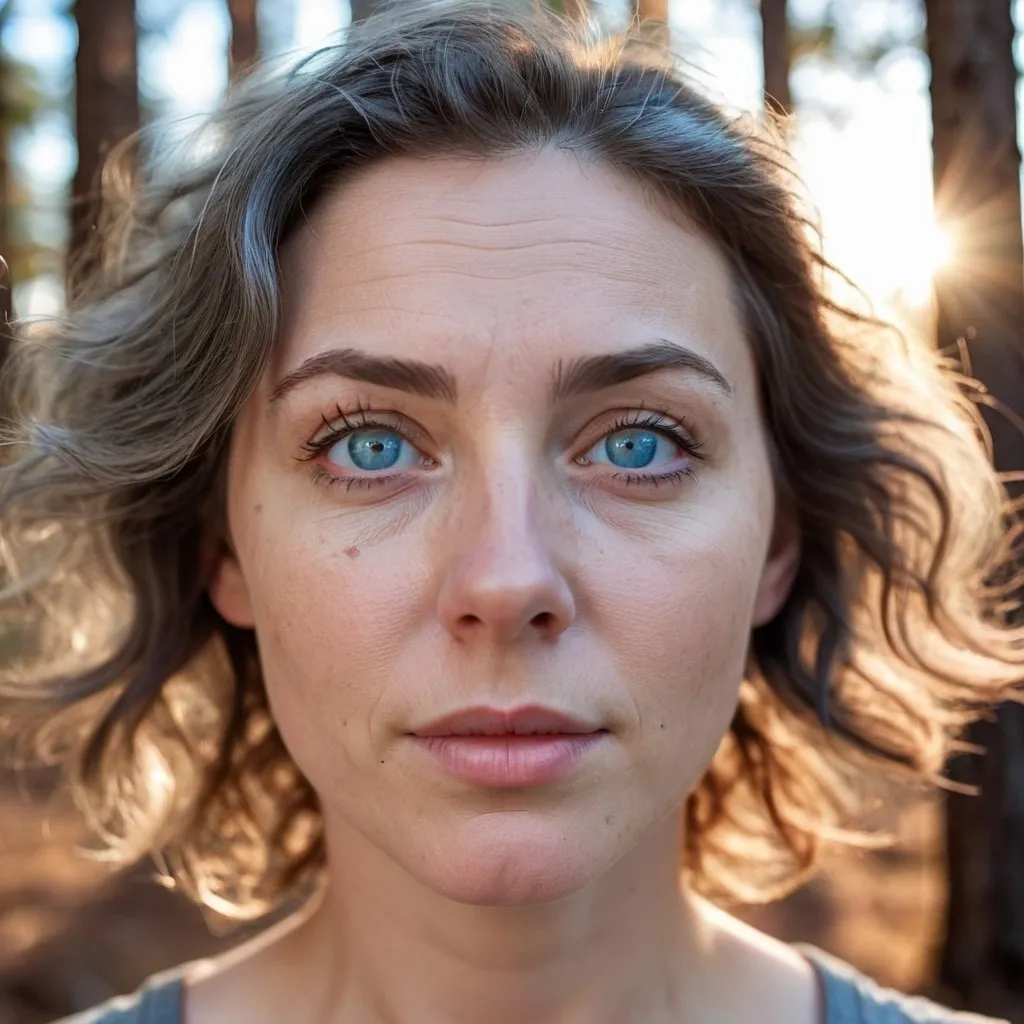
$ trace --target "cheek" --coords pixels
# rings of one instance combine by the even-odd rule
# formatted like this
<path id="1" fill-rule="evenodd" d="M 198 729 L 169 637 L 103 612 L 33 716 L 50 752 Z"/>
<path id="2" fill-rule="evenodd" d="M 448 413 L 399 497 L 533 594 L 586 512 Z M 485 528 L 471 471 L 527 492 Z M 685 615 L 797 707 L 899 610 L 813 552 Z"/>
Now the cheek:
<path id="1" fill-rule="evenodd" d="M 323 774 L 322 759 L 336 760 L 335 768 L 350 767 L 370 749 L 374 707 L 388 697 L 389 680 L 396 679 L 395 665 L 419 615 L 424 588 L 418 581 L 422 573 L 407 538 L 371 539 L 362 530 L 357 536 L 342 516 L 304 520 L 292 510 L 277 510 L 269 499 L 255 529 L 249 532 L 240 551 L 249 588 L 265 683 L 274 718 L 298 765 L 313 779 Z"/>
<path id="2" fill-rule="evenodd" d="M 721 501 L 682 513 L 669 529 L 663 527 L 656 542 L 622 546 L 618 557 L 607 559 L 591 590 L 596 596 L 597 633 L 603 637 L 633 695 L 638 723 L 651 756 L 648 770 L 692 787 L 711 759 L 731 718 L 746 664 L 754 605 L 768 541 L 769 521 L 765 503 L 745 489 L 743 502 L 736 493 L 723 494 Z"/>

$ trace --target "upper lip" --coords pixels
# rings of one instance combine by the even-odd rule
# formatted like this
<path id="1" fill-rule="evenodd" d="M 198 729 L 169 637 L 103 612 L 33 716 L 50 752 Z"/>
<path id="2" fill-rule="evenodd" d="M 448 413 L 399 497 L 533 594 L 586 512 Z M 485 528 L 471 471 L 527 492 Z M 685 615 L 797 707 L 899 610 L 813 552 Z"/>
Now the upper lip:
<path id="1" fill-rule="evenodd" d="M 591 725 L 580 719 L 562 712 L 536 705 L 503 710 L 485 707 L 472 707 L 448 714 L 414 730 L 413 734 L 420 737 L 491 735 L 570 734 L 586 734 L 601 731 L 599 727 Z"/>

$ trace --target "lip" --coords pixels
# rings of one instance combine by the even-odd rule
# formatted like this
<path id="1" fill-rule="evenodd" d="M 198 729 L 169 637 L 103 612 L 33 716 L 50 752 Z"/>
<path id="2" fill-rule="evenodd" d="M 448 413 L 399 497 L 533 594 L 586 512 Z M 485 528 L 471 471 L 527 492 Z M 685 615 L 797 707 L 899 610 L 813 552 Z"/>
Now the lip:
<path id="1" fill-rule="evenodd" d="M 518 788 L 538 786 L 553 782 L 569 773 L 590 749 L 598 745 L 608 734 L 604 732 L 574 734 L 541 734 L 490 736 L 485 735 L 414 737 L 415 742 L 423 748 L 446 773 L 464 782 L 491 788 Z"/>
<path id="2" fill-rule="evenodd" d="M 571 715 L 539 705 L 529 705 L 511 709 L 498 709 L 486 707 L 475 707 L 459 710 L 444 716 L 414 730 L 413 735 L 422 738 L 488 736 L 492 737 L 523 736 L 542 734 L 575 736 L 600 733 L 604 730 Z"/>
<path id="3" fill-rule="evenodd" d="M 608 735 L 608 730 L 591 725 L 576 717 L 549 708 L 533 705 L 507 710 L 480 707 L 461 710 L 438 719 L 412 733 L 411 738 L 448 774 L 464 782 L 492 788 L 517 788 L 537 786 L 552 782 L 570 773 L 586 754 Z"/>

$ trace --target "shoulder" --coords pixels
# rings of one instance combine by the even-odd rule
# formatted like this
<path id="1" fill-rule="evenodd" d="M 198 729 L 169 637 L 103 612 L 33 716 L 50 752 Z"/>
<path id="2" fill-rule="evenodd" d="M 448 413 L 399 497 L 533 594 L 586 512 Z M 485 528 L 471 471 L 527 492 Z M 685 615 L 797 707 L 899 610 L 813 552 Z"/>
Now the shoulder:
<path id="1" fill-rule="evenodd" d="M 881 986 L 845 962 L 813 946 L 799 944 L 795 947 L 810 960 L 820 979 L 825 1001 L 824 1024 L 1008 1024 L 975 1014 L 955 1012 L 921 997 L 909 996 Z"/>
<path id="2" fill-rule="evenodd" d="M 181 1024 L 182 1018 L 183 984 L 184 968 L 176 968 L 151 977 L 136 993 L 118 997 L 102 1005 L 61 1021 L 56 1024 Z"/>

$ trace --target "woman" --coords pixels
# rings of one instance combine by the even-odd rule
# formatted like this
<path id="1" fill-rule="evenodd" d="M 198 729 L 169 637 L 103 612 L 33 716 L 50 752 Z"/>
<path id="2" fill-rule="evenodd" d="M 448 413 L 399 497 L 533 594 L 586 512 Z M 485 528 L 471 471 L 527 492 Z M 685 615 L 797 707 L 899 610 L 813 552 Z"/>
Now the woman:
<path id="1" fill-rule="evenodd" d="M 704 101 L 657 52 L 636 42 L 585 41 L 551 18 L 475 3 L 407 5 L 279 80 L 254 80 L 235 92 L 182 162 L 157 156 L 123 198 L 64 321 L 19 350 L 11 373 L 19 444 L 2 482 L 8 608 L 26 652 L 6 683 L 8 718 L 36 748 L 67 755 L 78 800 L 104 842 L 125 861 L 154 851 L 181 890 L 214 909 L 250 917 L 304 895 L 302 914 L 223 961 L 180 969 L 87 1019 L 111 1022 L 693 1022 L 781 1024 L 975 1020 L 885 992 L 818 950 L 784 945 L 737 922 L 707 898 L 771 899 L 808 877 L 822 840 L 855 823 L 856 802 L 887 776 L 937 781 L 951 739 L 976 710 L 1009 695 L 1021 668 L 1020 635 L 1005 625 L 1003 493 L 987 460 L 975 410 L 949 369 L 826 299 L 823 270 L 773 144 Z"/>

